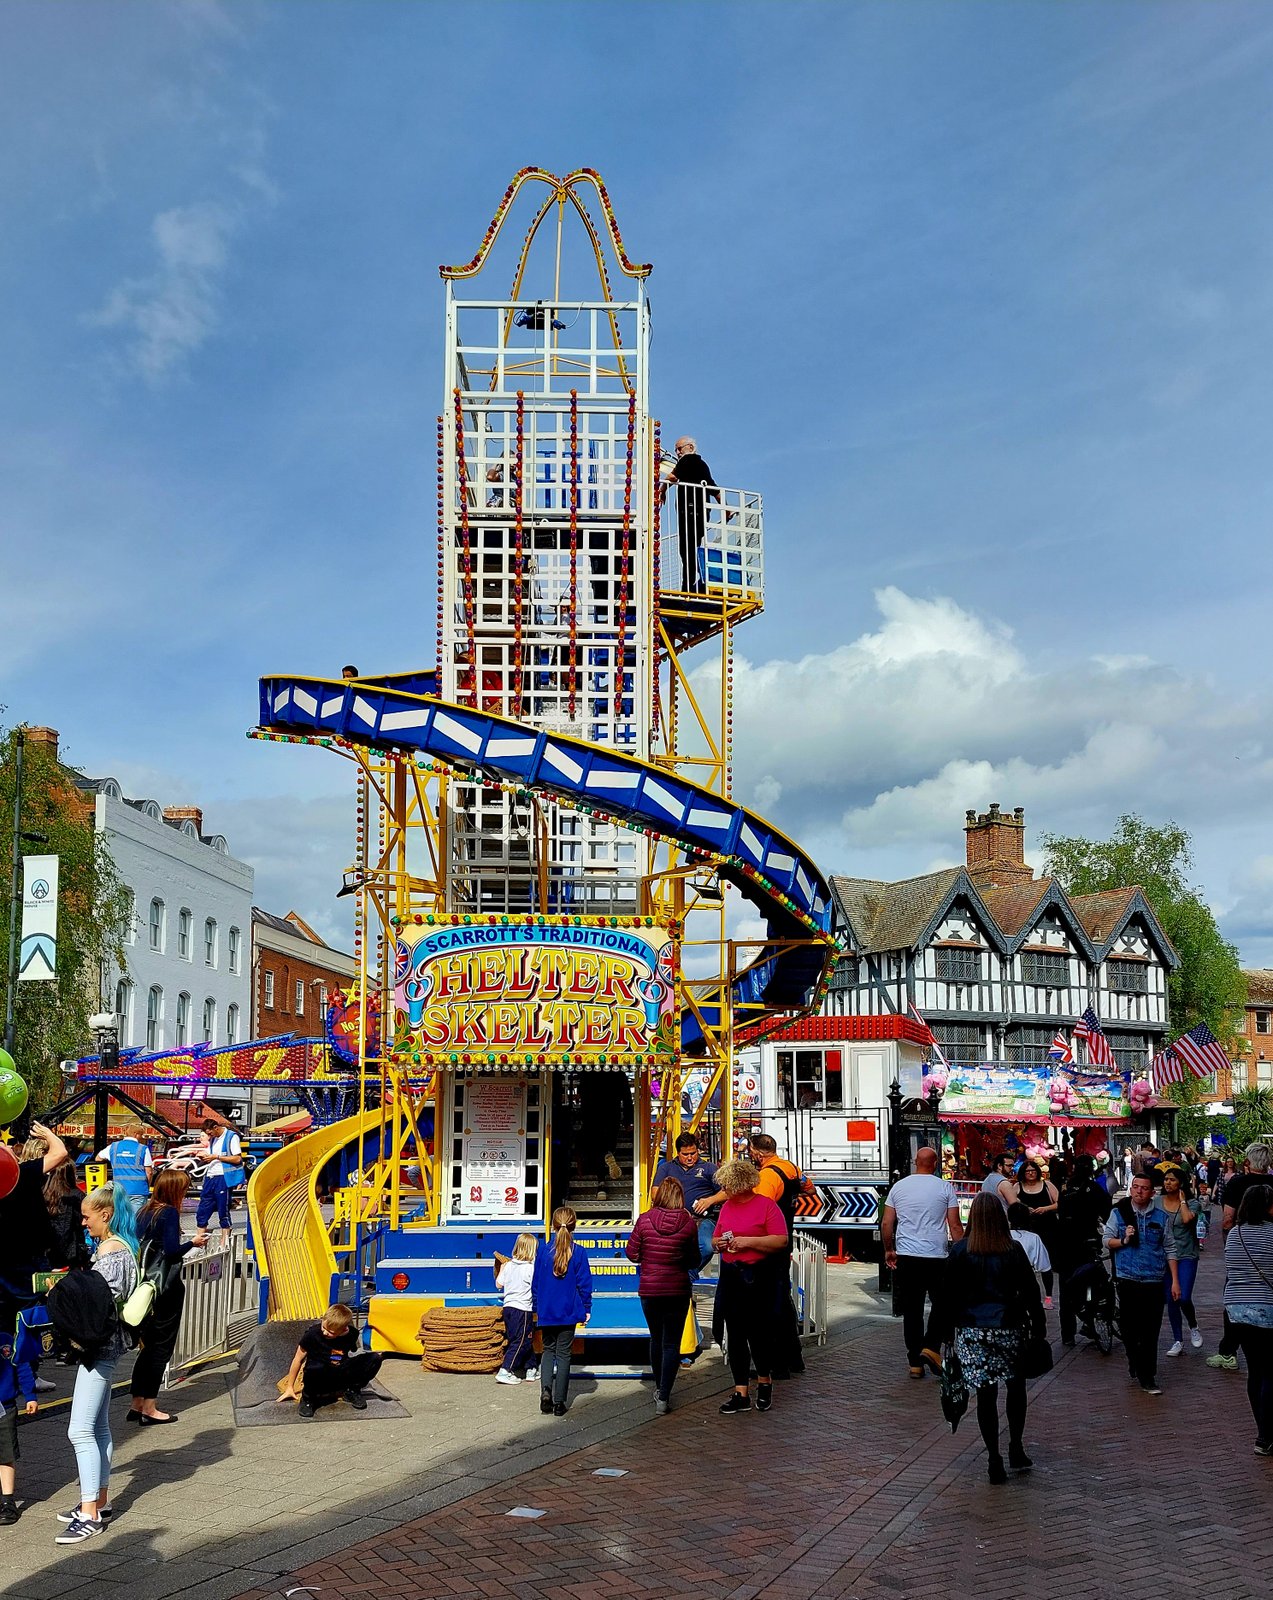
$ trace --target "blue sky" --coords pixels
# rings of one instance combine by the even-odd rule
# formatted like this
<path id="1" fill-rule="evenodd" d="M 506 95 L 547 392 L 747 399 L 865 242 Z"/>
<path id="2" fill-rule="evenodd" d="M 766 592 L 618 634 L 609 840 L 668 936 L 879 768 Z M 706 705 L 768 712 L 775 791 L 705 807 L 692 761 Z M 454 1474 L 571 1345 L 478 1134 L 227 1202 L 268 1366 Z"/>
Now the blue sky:
<path id="1" fill-rule="evenodd" d="M 1262 4 L 298 4 L 1 4 L 0 21 L 0 697 L 9 718 L 58 725 L 69 759 L 168 803 L 193 800 L 258 870 L 258 899 L 337 929 L 330 892 L 349 849 L 344 767 L 315 753 L 247 743 L 261 672 L 432 661 L 433 425 L 441 391 L 439 261 L 468 258 L 507 180 L 520 165 L 601 170 L 633 254 L 655 262 L 653 400 L 668 434 L 693 430 L 719 479 L 766 495 L 768 609 L 739 639 L 739 789 L 804 840 L 829 870 L 897 877 L 958 859 L 965 807 L 1025 804 L 1031 831 L 1106 833 L 1124 809 L 1191 828 L 1200 880 L 1248 963 L 1273 963 L 1273 697 L 1267 664 L 1273 405 L 1273 14 Z"/>

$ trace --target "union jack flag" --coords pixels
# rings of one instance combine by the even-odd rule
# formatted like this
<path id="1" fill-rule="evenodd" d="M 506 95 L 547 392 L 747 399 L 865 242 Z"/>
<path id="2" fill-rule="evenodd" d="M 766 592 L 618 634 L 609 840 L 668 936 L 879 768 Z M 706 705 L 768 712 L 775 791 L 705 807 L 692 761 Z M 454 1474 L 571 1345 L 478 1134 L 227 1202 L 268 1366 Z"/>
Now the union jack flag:
<path id="1" fill-rule="evenodd" d="M 1048 1052 L 1049 1057 L 1059 1064 L 1068 1064 L 1074 1062 L 1073 1049 L 1063 1029 L 1058 1029 Z"/>
<path id="2" fill-rule="evenodd" d="M 928 1031 L 930 1039 L 930 1063 L 949 1071 L 949 1065 L 930 1026 L 923 1017 L 912 999 L 909 1003 L 909 1009 L 921 1026 Z"/>
<path id="3" fill-rule="evenodd" d="M 1172 1047 L 1177 1056 L 1187 1065 L 1194 1077 L 1207 1078 L 1230 1066 L 1229 1058 L 1217 1039 L 1205 1023 L 1200 1023 L 1177 1039 Z"/>
<path id="4" fill-rule="evenodd" d="M 1075 1025 L 1073 1030 L 1075 1039 L 1086 1042 L 1088 1065 L 1116 1069 L 1116 1062 L 1111 1049 L 1093 1009 L 1089 1006 Z"/>
<path id="5" fill-rule="evenodd" d="M 1150 1065 L 1150 1083 L 1155 1092 L 1168 1083 L 1184 1081 L 1184 1066 L 1176 1051 L 1170 1044 L 1152 1058 Z"/>

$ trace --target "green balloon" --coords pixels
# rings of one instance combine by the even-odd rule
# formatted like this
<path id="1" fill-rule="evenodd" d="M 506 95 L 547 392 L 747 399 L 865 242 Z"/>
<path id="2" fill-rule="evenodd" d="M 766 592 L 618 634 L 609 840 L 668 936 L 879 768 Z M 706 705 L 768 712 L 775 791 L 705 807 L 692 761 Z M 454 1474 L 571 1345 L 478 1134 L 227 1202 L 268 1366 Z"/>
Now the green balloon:
<path id="1" fill-rule="evenodd" d="M 26 1083 L 13 1068 L 12 1058 L 0 1049 L 0 1126 L 10 1123 L 20 1116 L 26 1108 L 28 1100 L 28 1089 Z"/>

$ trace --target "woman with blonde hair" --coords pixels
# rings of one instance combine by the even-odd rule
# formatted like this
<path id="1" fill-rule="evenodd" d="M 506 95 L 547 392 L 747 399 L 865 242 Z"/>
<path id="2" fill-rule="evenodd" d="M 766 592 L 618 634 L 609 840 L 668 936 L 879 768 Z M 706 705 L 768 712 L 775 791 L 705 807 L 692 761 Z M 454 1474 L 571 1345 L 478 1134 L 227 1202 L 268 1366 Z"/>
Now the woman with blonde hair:
<path id="1" fill-rule="evenodd" d="M 788 1231 L 781 1211 L 773 1200 L 755 1192 L 760 1173 L 749 1160 L 729 1160 L 716 1171 L 716 1182 L 727 1197 L 721 1209 L 713 1239 L 720 1253 L 719 1302 L 725 1325 L 734 1392 L 719 1409 L 726 1416 L 752 1410 L 749 1378 L 753 1362 L 757 1373 L 756 1410 L 767 1411 L 772 1403 L 772 1366 L 778 1331 L 781 1300 L 788 1292 L 780 1258 L 788 1244 Z"/>
<path id="2" fill-rule="evenodd" d="M 592 1299 L 591 1272 L 586 1254 L 572 1239 L 577 1220 L 573 1208 L 561 1205 L 552 1214 L 554 1238 L 538 1245 L 532 1278 L 532 1296 L 542 1339 L 540 1412 L 557 1416 L 565 1415 L 572 1347 L 577 1324 L 589 1322 Z"/>
<path id="3" fill-rule="evenodd" d="M 1037 1279 L 1024 1249 L 1011 1236 L 1007 1214 L 997 1197 L 982 1193 L 972 1201 L 967 1234 L 949 1250 L 947 1286 L 951 1318 L 955 1329 L 955 1349 L 970 1389 L 976 1389 L 978 1424 L 989 1455 L 988 1474 L 991 1483 L 1004 1483 L 1008 1477 L 999 1449 L 998 1384 L 1006 1383 L 1009 1438 L 1008 1465 L 1017 1471 L 1028 1471 L 1032 1464 L 1022 1445 L 1027 1406 L 1026 1381 L 1020 1370 L 1026 1339 L 1045 1337 L 1046 1325 Z"/>
<path id="4" fill-rule="evenodd" d="M 690 1272 L 697 1269 L 702 1259 L 696 1218 L 685 1209 L 683 1185 L 670 1175 L 656 1188 L 651 1208 L 639 1216 L 624 1251 L 638 1267 L 638 1293 L 650 1336 L 651 1365 L 656 1387 L 655 1414 L 666 1414 L 670 1408 L 670 1395 L 679 1365 L 681 1336 L 686 1324 L 691 1296 Z"/>

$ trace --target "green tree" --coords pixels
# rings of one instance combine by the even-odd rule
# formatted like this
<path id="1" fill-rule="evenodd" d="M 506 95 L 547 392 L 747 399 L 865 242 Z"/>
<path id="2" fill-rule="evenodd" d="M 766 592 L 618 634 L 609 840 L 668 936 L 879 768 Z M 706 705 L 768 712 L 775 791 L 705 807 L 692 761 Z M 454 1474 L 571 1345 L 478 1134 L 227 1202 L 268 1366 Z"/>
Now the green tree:
<path id="1" fill-rule="evenodd" d="M 48 1106 L 60 1097 L 59 1060 L 82 1053 L 92 1042 L 87 1018 L 102 1008 L 102 965 L 124 966 L 123 944 L 131 914 L 131 894 L 121 883 L 104 841 L 94 833 L 92 806 L 75 786 L 73 771 L 59 762 L 48 745 L 25 741 L 22 804 L 22 831 L 46 835 L 48 843 L 23 848 L 59 857 L 59 898 L 57 971 L 55 981 L 17 983 L 15 1062 L 30 1088 L 32 1107 Z M 6 963 L 11 894 L 9 863 L 16 778 L 16 729 L 0 729 L 0 837 L 5 845 L 0 876 L 0 927 L 4 929 Z"/>
<path id="2" fill-rule="evenodd" d="M 1172 821 L 1157 828 L 1136 814 L 1124 814 L 1109 841 L 1044 834 L 1045 869 L 1069 894 L 1086 894 L 1139 885 L 1181 962 L 1168 981 L 1171 1030 L 1173 1037 L 1204 1021 L 1231 1053 L 1246 993 L 1236 948 L 1223 939 L 1199 888 L 1188 881 L 1193 864 L 1190 835 Z M 1182 1104 L 1192 1098 L 1187 1084 Z"/>

